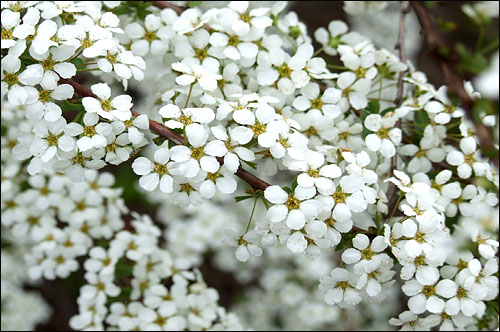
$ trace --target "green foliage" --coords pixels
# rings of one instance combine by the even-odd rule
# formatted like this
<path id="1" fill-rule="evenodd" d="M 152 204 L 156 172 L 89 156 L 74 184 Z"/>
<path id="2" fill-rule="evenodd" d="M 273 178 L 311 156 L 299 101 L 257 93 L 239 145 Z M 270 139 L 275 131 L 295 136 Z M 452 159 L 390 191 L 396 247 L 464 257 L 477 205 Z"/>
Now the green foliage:
<path id="1" fill-rule="evenodd" d="M 460 58 L 459 66 L 459 70 L 469 72 L 474 74 L 478 74 L 488 68 L 489 64 L 488 60 L 480 53 L 471 51 L 466 48 L 463 44 L 459 43 L 456 47 L 456 51 Z"/>
<path id="2" fill-rule="evenodd" d="M 123 1 L 119 6 L 115 7 L 112 11 L 114 14 L 119 15 L 133 14 L 134 19 L 139 19 L 143 20 L 148 14 L 153 13 L 148 9 L 152 5 L 151 2 L 139 1 Z"/>
<path id="3" fill-rule="evenodd" d="M 188 1 L 188 6 L 189 8 L 193 8 L 199 6 L 204 2 L 202 1 Z"/>

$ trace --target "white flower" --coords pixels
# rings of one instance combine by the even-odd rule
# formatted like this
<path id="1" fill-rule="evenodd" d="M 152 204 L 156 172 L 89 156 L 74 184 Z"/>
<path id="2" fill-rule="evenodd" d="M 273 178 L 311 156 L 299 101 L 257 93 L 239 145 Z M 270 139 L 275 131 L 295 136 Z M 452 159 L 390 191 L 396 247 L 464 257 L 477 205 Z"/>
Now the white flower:
<path id="1" fill-rule="evenodd" d="M 478 162 L 479 158 L 479 152 L 476 150 L 477 146 L 476 139 L 473 137 L 466 137 L 460 140 L 460 147 L 461 151 L 453 150 L 448 153 L 446 160 L 450 165 L 457 166 L 457 170 L 459 178 L 467 178 L 471 177 L 473 168 L 477 176 L 484 175 L 484 171 L 481 171 L 481 163 Z"/>
<path id="2" fill-rule="evenodd" d="M 78 139 L 77 144 L 78 148 L 82 151 L 86 151 L 93 148 L 102 148 L 107 145 L 107 141 L 106 137 L 110 134 L 112 130 L 112 126 L 107 123 L 98 123 L 99 119 L 97 113 L 85 113 L 83 120 L 84 126 L 81 130 L 82 137 Z"/>
<path id="3" fill-rule="evenodd" d="M 305 188 L 298 186 L 295 189 L 294 193 L 289 194 L 278 186 L 274 185 L 266 188 L 264 192 L 265 198 L 272 203 L 277 205 L 272 206 L 267 212 L 267 215 L 271 222 L 279 222 L 285 220 L 288 227 L 294 230 L 300 230 L 305 226 L 306 218 L 310 218 L 317 214 L 316 204 L 312 201 L 306 201 L 315 195 L 315 191 L 314 187 Z"/>
<path id="4" fill-rule="evenodd" d="M 260 240 L 259 235 L 253 231 L 248 232 L 241 236 L 238 236 L 233 230 L 227 229 L 225 231 L 226 238 L 224 241 L 227 245 L 232 246 L 236 246 L 237 248 L 235 252 L 235 255 L 238 260 L 242 262 L 246 262 L 251 255 L 256 256 L 262 256 L 262 250 L 257 244 Z"/>
<path id="5" fill-rule="evenodd" d="M 212 73 L 210 72 L 201 65 L 195 64 L 190 67 L 180 62 L 172 63 L 172 69 L 179 72 L 184 73 L 176 78 L 176 83 L 180 85 L 189 85 L 198 82 L 203 90 L 210 91 L 214 91 L 217 87 L 217 81 L 223 78 L 221 75 Z"/>
<path id="6" fill-rule="evenodd" d="M 314 83 L 310 83 L 301 89 L 301 95 L 295 98 L 293 102 L 293 106 L 300 111 L 318 109 L 325 115 L 332 119 L 336 118 L 340 115 L 341 111 L 339 107 L 335 105 L 341 99 L 341 92 L 334 88 L 327 88 L 321 95 L 318 84 Z"/>
<path id="7" fill-rule="evenodd" d="M 133 162 L 132 167 L 135 173 L 139 175 L 142 175 L 139 181 L 140 186 L 147 191 L 153 191 L 160 184 L 160 190 L 165 193 L 171 193 L 173 190 L 173 179 L 169 172 L 169 167 L 172 163 L 169 163 L 170 157 L 170 152 L 168 148 L 160 148 L 154 152 L 154 162 L 152 162 L 148 159 L 144 157 L 139 157 Z"/>
<path id="8" fill-rule="evenodd" d="M 128 95 L 120 95 L 111 99 L 111 88 L 105 83 L 99 83 L 91 86 L 92 91 L 98 98 L 89 97 L 85 97 L 82 99 L 82 103 L 86 111 L 92 113 L 96 113 L 105 119 L 112 120 L 118 119 L 123 121 L 131 119 L 132 98 Z"/>
<path id="9" fill-rule="evenodd" d="M 159 110 L 159 114 L 166 119 L 173 119 L 165 122 L 166 126 L 173 129 L 180 128 L 186 128 L 186 134 L 195 132 L 187 128 L 193 124 L 193 123 L 200 124 L 198 123 L 207 124 L 213 121 L 215 117 L 213 110 L 209 108 L 185 108 L 181 110 L 179 107 L 173 104 L 169 104 L 164 106 Z"/>
<path id="10" fill-rule="evenodd" d="M 64 45 L 57 47 L 53 47 L 48 51 L 44 53 L 33 53 L 30 55 L 41 63 L 39 64 L 35 64 L 33 69 L 43 73 L 42 82 L 46 82 L 46 85 L 49 80 L 51 85 L 55 86 L 59 80 L 59 76 L 68 79 L 76 75 L 76 69 L 75 65 L 69 62 L 63 62 L 73 56 L 75 52 L 74 47 Z"/>
<path id="11" fill-rule="evenodd" d="M 131 49 L 134 54 L 140 56 L 145 56 L 150 49 L 152 55 L 162 55 L 167 51 L 169 44 L 169 40 L 173 35 L 171 28 L 163 25 L 160 17 L 156 16 L 153 13 L 146 16 L 144 23 L 144 27 L 140 24 L 136 22 L 131 23 L 125 27 L 125 31 L 129 37 L 134 40 L 131 45 Z"/>
<path id="12" fill-rule="evenodd" d="M 388 246 L 384 241 L 384 236 L 378 236 L 374 238 L 371 244 L 369 238 L 363 234 L 359 234 L 352 240 L 354 248 L 349 248 L 345 250 L 342 254 L 342 260 L 347 264 L 356 264 L 353 268 L 362 270 L 370 266 L 370 270 L 374 270 L 378 268 L 381 263 L 379 259 L 376 259 L 379 254 L 378 253 L 382 252 Z"/>
<path id="13" fill-rule="evenodd" d="M 61 108 L 56 103 L 52 102 L 52 99 L 57 100 L 65 100 L 71 98 L 73 95 L 74 91 L 73 87 L 68 84 L 57 85 L 56 82 L 48 80 L 43 80 L 40 84 L 42 88 L 39 92 L 38 101 L 28 106 L 26 110 L 26 116 L 30 119 L 38 120 L 42 118 L 49 122 L 54 122 L 61 116 L 62 112 Z"/>
<path id="14" fill-rule="evenodd" d="M 422 286 L 417 280 L 413 279 L 408 281 L 403 285 L 402 289 L 405 294 L 411 297 L 408 302 L 408 306 L 411 311 L 416 314 L 421 314 L 427 310 L 432 313 L 441 313 L 445 307 L 445 303 L 442 298 L 448 299 L 454 296 L 457 288 L 457 285 L 452 280 L 446 279 L 442 279 L 436 284 Z"/>
<path id="15" fill-rule="evenodd" d="M 374 133 L 366 136 L 365 141 L 369 150 L 374 151 L 380 151 L 383 156 L 390 159 L 396 152 L 395 146 L 400 144 L 402 137 L 402 131 L 398 128 L 394 128 L 397 118 L 394 112 L 388 112 L 383 117 L 378 114 L 371 114 L 366 117 L 364 123 L 366 128 Z"/>
<path id="16" fill-rule="evenodd" d="M 342 42 L 342 35 L 348 31 L 348 27 L 345 22 L 340 21 L 336 20 L 329 22 L 328 27 L 328 31 L 323 26 L 317 29 L 314 34 L 315 39 L 321 44 L 324 49 L 325 53 L 329 55 L 337 55 L 337 48 Z"/>
<path id="17" fill-rule="evenodd" d="M 371 86 L 371 80 L 364 78 L 357 79 L 356 74 L 349 72 L 344 72 L 339 75 L 337 81 L 337 85 L 342 91 L 343 97 L 341 100 L 342 104 L 341 109 L 345 110 L 349 108 L 349 105 L 356 109 L 361 109 L 366 107 L 368 103 L 367 95 L 369 91 Z"/>
<path id="18" fill-rule="evenodd" d="M 332 305 L 337 304 L 342 307 L 351 307 L 359 303 L 362 299 L 355 287 L 356 281 L 354 275 L 346 270 L 341 268 L 336 268 L 331 271 L 330 276 L 324 276 L 320 278 L 320 290 L 325 291 L 324 299 L 327 304 Z"/>

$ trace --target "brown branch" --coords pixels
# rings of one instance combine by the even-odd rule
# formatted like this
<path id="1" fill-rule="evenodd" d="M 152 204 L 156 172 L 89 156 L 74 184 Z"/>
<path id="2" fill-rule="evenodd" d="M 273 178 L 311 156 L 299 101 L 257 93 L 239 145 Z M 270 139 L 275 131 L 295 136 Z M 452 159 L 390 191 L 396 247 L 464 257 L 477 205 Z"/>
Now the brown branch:
<path id="1" fill-rule="evenodd" d="M 404 43 L 405 41 L 405 19 L 410 10 L 409 1 L 402 1 L 401 6 L 399 23 L 398 40 L 395 48 L 398 50 L 400 61 L 406 64 L 407 60 L 406 52 Z M 403 79 L 407 71 L 405 70 L 401 72 L 400 71 L 397 82 L 397 93 L 395 101 L 395 109 L 402 105 L 404 88 L 404 83 Z M 396 194 L 396 185 L 390 181 L 387 193 L 388 205 L 388 215 L 393 211 L 397 202 L 395 192 Z M 398 155 L 396 146 L 396 152 L 391 159 L 390 175 L 392 175 L 394 170 L 397 168 L 397 161 Z M 399 118 L 394 127 L 401 129 L 401 121 Z"/>
<path id="2" fill-rule="evenodd" d="M 172 4 L 166 1 L 151 1 L 152 4 L 158 8 L 162 9 L 169 8 L 173 9 L 179 16 L 185 9 L 185 8 Z"/>
<path id="3" fill-rule="evenodd" d="M 496 166 L 498 171 L 499 163 L 498 151 L 494 144 L 491 133 L 489 128 L 482 123 L 475 121 L 473 113 L 474 101 L 465 90 L 463 83 L 463 79 L 458 75 L 457 68 L 457 63 L 449 60 L 451 59 L 442 56 L 443 52 L 449 50 L 435 22 L 433 15 L 425 6 L 423 2 L 416 1 L 412 1 L 411 4 L 419 20 L 430 54 L 436 61 L 439 65 L 443 74 L 445 82 L 449 89 L 455 93 L 459 99 L 464 110 L 468 118 L 473 122 L 480 145 L 482 150 L 495 151 L 495 156 L 488 156 L 489 160 Z"/>
<path id="4" fill-rule="evenodd" d="M 169 140 L 178 145 L 184 145 L 184 138 L 176 132 L 153 120 L 149 119 L 149 125 L 151 129 L 159 135 Z M 271 185 L 259 178 L 258 178 L 249 172 L 245 170 L 240 167 L 235 174 L 250 185 L 253 189 L 260 190 L 264 190 Z M 60 84 L 68 84 L 72 86 L 77 94 L 83 97 L 92 97 L 97 98 L 97 96 L 88 88 L 72 80 L 66 79 L 60 79 Z M 132 108 L 132 113 L 135 117 L 141 115 Z M 218 158 L 219 163 L 222 165 L 223 163 L 223 158 Z"/>

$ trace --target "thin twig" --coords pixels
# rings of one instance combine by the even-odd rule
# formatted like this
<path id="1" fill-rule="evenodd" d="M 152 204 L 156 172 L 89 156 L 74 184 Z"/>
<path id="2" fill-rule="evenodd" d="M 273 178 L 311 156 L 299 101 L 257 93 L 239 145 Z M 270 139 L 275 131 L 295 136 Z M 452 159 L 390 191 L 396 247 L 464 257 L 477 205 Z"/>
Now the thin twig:
<path id="1" fill-rule="evenodd" d="M 428 48 L 431 55 L 438 63 L 444 76 L 444 80 L 450 91 L 453 91 L 459 99 L 464 110 L 468 118 L 473 122 L 478 139 L 482 150 L 486 150 L 490 152 L 488 158 L 494 164 L 498 171 L 499 165 L 499 157 L 498 150 L 495 146 L 491 134 L 491 130 L 482 123 L 475 120 L 473 112 L 474 105 L 474 101 L 464 88 L 463 79 L 458 74 L 456 61 L 450 61 L 454 56 L 448 58 L 443 56 L 443 52 L 449 51 L 449 50 L 435 22 L 433 15 L 425 6 L 423 2 L 416 1 L 412 1 L 411 4 L 421 25 L 423 34 L 427 43 Z M 493 150 L 495 153 L 494 157 L 492 154 Z"/>
<path id="2" fill-rule="evenodd" d="M 399 57 L 401 62 L 406 64 L 407 60 L 406 52 L 405 47 L 405 19 L 407 14 L 409 13 L 410 7 L 409 1 L 402 1 L 401 6 L 399 24 L 398 40 L 395 48 L 398 49 Z M 403 70 L 405 71 L 400 72 L 398 77 L 397 84 L 397 93 L 395 101 L 395 107 L 398 108 L 402 104 L 404 89 L 404 83 L 403 79 L 406 74 L 407 70 Z M 391 182 L 390 182 L 388 187 L 387 196 L 389 207 L 388 212 L 394 209 L 394 205 L 396 204 L 395 199 L 396 186 Z M 390 174 L 392 175 L 393 171 L 397 168 L 397 157 L 398 159 L 397 146 L 396 151 L 394 155 L 391 159 L 391 165 Z M 399 118 L 394 127 L 401 129 L 401 121 Z"/>

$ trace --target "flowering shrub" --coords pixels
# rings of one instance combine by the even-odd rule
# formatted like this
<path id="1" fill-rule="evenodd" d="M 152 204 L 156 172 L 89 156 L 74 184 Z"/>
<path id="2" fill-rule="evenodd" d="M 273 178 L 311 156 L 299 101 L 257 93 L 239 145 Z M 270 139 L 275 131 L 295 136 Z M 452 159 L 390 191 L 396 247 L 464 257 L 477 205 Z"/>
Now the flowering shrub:
<path id="1" fill-rule="evenodd" d="M 1 141 L 2 273 L 2 329 L 31 328 L 48 316 L 50 310 L 39 295 L 22 287 L 41 279 L 65 279 L 80 272 L 85 282 L 79 286 L 78 311 L 68 322 L 74 330 L 123 330 L 370 329 L 498 329 L 498 146 L 492 133 L 499 116 L 483 107 L 485 101 L 469 82 L 461 82 L 445 60 L 442 65 L 449 86 L 435 87 L 408 61 L 405 49 L 405 20 L 410 10 L 408 2 L 401 3 L 397 52 L 380 48 L 339 20 L 313 32 L 318 49 L 295 13 L 286 11 L 286 2 L 276 2 L 269 6 L 234 1 L 221 8 L 184 7 L 163 1 L 139 2 L 103 1 L 64 2 L 2 1 L 1 22 L 2 137 Z M 206 285 L 200 268 L 207 252 L 216 268 L 230 273 L 244 289 L 240 300 L 227 310 L 219 302 L 219 291 Z M 428 9 L 421 3 L 413 3 L 431 50 L 438 52 L 442 42 Z M 347 2 L 345 11 L 352 15 L 384 11 L 388 2 Z M 463 10 L 482 26 L 495 14 L 480 4 L 466 6 Z M 156 207 L 156 215 L 140 214 L 129 208 L 147 200 Z M 131 190 L 140 192 L 132 201 L 124 198 Z M 30 307 L 30 318 L 22 314 Z"/>

